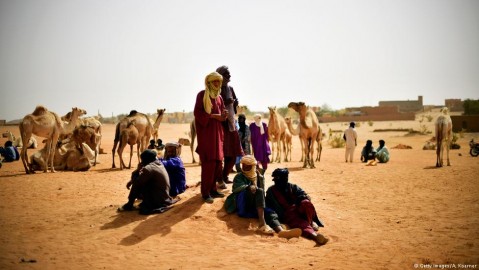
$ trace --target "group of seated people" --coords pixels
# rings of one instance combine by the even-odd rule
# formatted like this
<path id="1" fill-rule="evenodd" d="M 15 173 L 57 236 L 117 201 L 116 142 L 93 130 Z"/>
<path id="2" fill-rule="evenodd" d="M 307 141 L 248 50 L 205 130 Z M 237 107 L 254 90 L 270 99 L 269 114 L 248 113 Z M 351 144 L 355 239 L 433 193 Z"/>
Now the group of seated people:
<path id="1" fill-rule="evenodd" d="M 258 169 L 256 159 L 251 155 L 244 155 L 241 160 L 241 171 L 238 172 L 233 181 L 232 192 L 226 199 L 224 204 L 225 210 L 229 213 L 237 212 L 237 216 L 249 218 L 258 218 L 259 225 L 257 230 L 261 233 L 271 235 L 277 232 L 278 236 L 286 239 L 302 236 L 314 240 L 318 246 L 324 245 L 328 242 L 327 238 L 317 232 L 319 228 L 324 226 L 318 217 L 316 211 L 309 195 L 296 184 L 289 183 L 289 172 L 287 168 L 279 168 L 273 171 L 272 175 L 274 184 L 265 191 L 264 182 L 264 177 Z"/>
<path id="2" fill-rule="evenodd" d="M 14 146 L 12 141 L 9 140 L 5 142 L 4 147 L 0 147 L 0 169 L 1 167 L 2 162 L 12 162 L 20 159 L 20 155 L 18 149 Z"/>
<path id="3" fill-rule="evenodd" d="M 178 154 L 180 152 L 181 145 L 177 143 L 168 143 L 164 146 L 165 152 L 163 158 L 159 158 L 156 150 L 152 149 L 148 149 L 142 152 L 140 156 L 141 161 L 136 170 L 132 172 L 131 178 L 126 187 L 130 190 L 127 203 L 120 207 L 117 211 L 129 211 L 136 210 L 134 204 L 137 198 L 142 200 L 139 206 L 139 213 L 145 215 L 156 213 L 161 213 L 169 209 L 175 203 L 181 199 L 177 196 L 187 190 L 185 169 L 184 165 Z"/>
<path id="4" fill-rule="evenodd" d="M 253 155 L 246 155 L 241 158 L 241 169 L 236 175 L 233 182 L 232 193 L 226 198 L 224 206 L 228 213 L 236 212 L 241 217 L 258 218 L 259 223 L 258 232 L 269 235 L 277 233 L 279 237 L 290 239 L 290 238 L 303 236 L 315 241 L 317 246 L 326 244 L 329 240 L 317 232 L 319 228 L 324 226 L 318 217 L 309 195 L 298 186 L 289 182 L 289 169 L 276 169 L 272 174 L 274 184 L 265 191 L 264 178 L 257 166 L 257 162 Z M 141 161 L 137 168 L 132 174 L 131 179 L 125 187 L 130 190 L 127 203 L 117 209 L 121 212 L 126 211 L 139 210 L 140 214 L 146 215 L 165 212 L 181 199 L 177 196 L 186 190 L 185 168 L 178 154 L 181 145 L 177 143 L 166 143 L 164 158 L 158 158 L 156 150 L 148 149 L 140 154 Z M 137 209 L 134 204 L 137 199 L 142 200 Z"/>
<path id="5" fill-rule="evenodd" d="M 379 140 L 379 146 L 376 150 L 373 146 L 373 144 L 372 140 L 367 140 L 366 144 L 363 148 L 361 152 L 361 161 L 365 163 L 369 163 L 373 162 L 373 164 L 376 160 L 380 163 L 386 163 L 389 161 L 390 157 L 389 151 L 385 145 L 385 141 L 383 140 Z"/>

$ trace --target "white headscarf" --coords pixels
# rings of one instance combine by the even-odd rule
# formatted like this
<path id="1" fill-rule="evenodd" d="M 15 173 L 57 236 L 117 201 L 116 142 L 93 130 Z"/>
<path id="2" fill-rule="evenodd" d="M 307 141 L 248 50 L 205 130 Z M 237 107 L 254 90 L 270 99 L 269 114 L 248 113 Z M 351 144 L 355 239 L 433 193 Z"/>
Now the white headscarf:
<path id="1" fill-rule="evenodd" d="M 261 120 L 261 114 L 255 114 L 254 117 L 254 119 L 256 126 L 260 128 L 260 134 L 263 135 L 265 133 L 262 121 Z"/>
<path id="2" fill-rule="evenodd" d="M 222 75 L 216 72 L 211 72 L 213 73 L 208 74 L 205 79 L 205 94 L 203 98 L 203 103 L 205 111 L 209 114 L 211 114 L 212 104 L 210 98 L 216 99 L 220 94 L 221 92 L 221 85 L 220 83 L 219 87 L 215 87 L 211 82 L 212 82 L 219 79 L 222 84 L 223 79 Z"/>

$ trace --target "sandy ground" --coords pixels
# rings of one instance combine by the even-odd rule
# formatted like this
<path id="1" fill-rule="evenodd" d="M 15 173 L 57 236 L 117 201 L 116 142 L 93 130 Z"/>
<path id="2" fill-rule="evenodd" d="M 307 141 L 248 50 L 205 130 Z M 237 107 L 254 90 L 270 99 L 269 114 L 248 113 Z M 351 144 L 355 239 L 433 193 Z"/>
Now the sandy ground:
<path id="1" fill-rule="evenodd" d="M 344 163 L 344 149 L 333 149 L 323 140 L 324 148 L 321 161 L 315 169 L 303 169 L 300 161 L 300 146 L 298 137 L 293 138 L 293 162 L 273 163 L 266 174 L 266 186 L 272 185 L 271 172 L 277 167 L 289 167 L 290 181 L 298 184 L 310 194 L 321 218 L 326 226 L 319 231 L 331 240 L 326 246 L 318 247 L 310 240 L 303 238 L 287 240 L 255 233 L 257 221 L 226 214 L 223 208 L 224 199 L 216 199 L 213 204 L 203 204 L 199 187 L 195 186 L 200 180 L 200 166 L 191 163 L 191 154 L 188 148 L 184 148 L 181 156 L 186 166 L 188 189 L 173 209 L 162 214 L 142 216 L 135 212 L 117 213 L 116 208 L 125 202 L 129 191 L 125 187 L 132 170 L 111 169 L 111 154 L 99 155 L 100 164 L 86 172 L 68 172 L 25 174 L 21 162 L 4 163 L 0 173 L 0 269 L 402 269 L 452 267 L 479 266 L 479 158 L 470 157 L 468 143 L 471 138 L 479 139 L 479 134 L 467 133 L 458 142 L 461 146 L 461 150 L 451 150 L 451 167 L 435 168 L 435 152 L 422 150 L 422 144 L 434 135 L 405 136 L 405 132 L 373 132 L 374 129 L 410 128 L 419 129 L 421 124 L 417 121 L 376 122 L 370 127 L 366 122 L 357 128 L 359 140 L 354 163 Z M 372 139 L 376 147 L 379 139 L 384 139 L 391 152 L 391 162 L 368 167 L 359 161 L 360 151 L 367 139 Z M 187 136 L 188 124 L 161 124 L 160 137 L 166 142 Z M 102 146 L 108 154 L 113 146 L 114 125 L 104 125 Z M 321 124 L 323 129 L 343 130 L 348 127 L 346 123 Z M 413 150 L 390 149 L 397 144 L 411 145 Z M 0 133 L 10 129 L 18 136 L 18 126 L 0 127 Z M 427 122 L 428 130 L 433 130 L 433 122 Z M 137 166 L 136 154 L 131 164 Z M 0 138 L 2 146 L 6 139 Z M 128 158 L 128 149 L 123 156 Z"/>

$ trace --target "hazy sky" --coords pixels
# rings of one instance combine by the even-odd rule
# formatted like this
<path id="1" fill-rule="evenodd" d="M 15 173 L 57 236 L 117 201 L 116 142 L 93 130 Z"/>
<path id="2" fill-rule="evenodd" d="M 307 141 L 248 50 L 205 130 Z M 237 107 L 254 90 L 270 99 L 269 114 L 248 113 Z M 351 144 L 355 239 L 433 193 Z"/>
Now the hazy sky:
<path id="1" fill-rule="evenodd" d="M 31 112 L 40 104 L 62 115 L 76 106 L 87 110 L 90 116 L 99 112 L 104 116 L 127 113 L 132 109 L 151 114 L 158 108 L 166 108 L 168 112 L 193 110 L 197 91 L 204 89 L 204 77 L 221 65 L 229 65 L 232 76 L 232 84 L 241 103 L 256 111 L 267 111 L 268 106 L 285 106 L 291 101 L 303 101 L 312 106 L 327 104 L 334 109 L 359 106 L 377 106 L 379 100 L 416 100 L 418 95 L 423 95 L 425 104 L 442 105 L 446 98 L 479 99 L 479 1 L 475 0 L 310 0 L 216 0 L 187 1 L 63 0 L 0 0 L 0 119 L 18 119 Z"/>

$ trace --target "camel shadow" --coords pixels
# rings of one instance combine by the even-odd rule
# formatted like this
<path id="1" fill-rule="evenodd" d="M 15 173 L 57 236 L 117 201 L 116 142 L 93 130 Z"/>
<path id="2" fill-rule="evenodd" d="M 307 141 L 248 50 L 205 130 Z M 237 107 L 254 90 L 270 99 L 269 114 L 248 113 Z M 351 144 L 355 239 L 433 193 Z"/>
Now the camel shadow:
<path id="1" fill-rule="evenodd" d="M 146 218 L 148 216 L 143 216 L 145 220 L 133 229 L 132 233 L 121 240 L 119 244 L 121 245 L 128 246 L 135 245 L 153 235 L 160 234 L 164 236 L 170 233 L 173 226 L 178 223 L 188 218 L 193 217 L 196 212 L 200 209 L 203 203 L 201 194 L 196 194 L 196 195 L 184 201 L 182 200 L 176 204 L 169 210 L 161 214 L 157 214 Z M 119 221 L 114 221 L 109 223 L 117 224 L 122 222 L 121 217 Z M 135 214 L 141 216 L 136 211 Z M 142 219 L 140 217 L 136 220 Z"/>
<path id="2" fill-rule="evenodd" d="M 104 173 L 119 172 L 124 170 L 127 171 L 133 171 L 134 169 L 132 165 L 132 168 L 128 169 L 129 168 L 125 168 L 122 170 L 119 168 L 107 168 L 91 170 L 89 171 L 99 173 Z M 93 166 L 92 168 L 94 168 Z"/>
<path id="3" fill-rule="evenodd" d="M 307 169 L 305 168 L 303 168 L 302 166 L 300 167 L 290 167 L 286 168 L 291 172 L 300 171 Z"/>
<path id="4" fill-rule="evenodd" d="M 427 166 L 423 168 L 425 169 L 439 169 L 443 167 L 436 167 L 435 165 L 433 166 Z"/>

